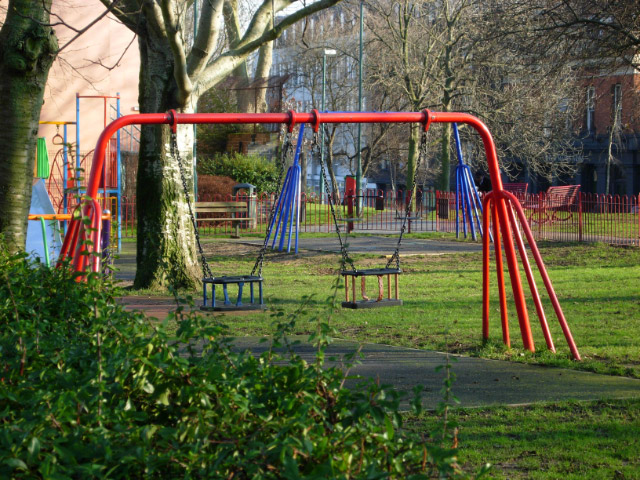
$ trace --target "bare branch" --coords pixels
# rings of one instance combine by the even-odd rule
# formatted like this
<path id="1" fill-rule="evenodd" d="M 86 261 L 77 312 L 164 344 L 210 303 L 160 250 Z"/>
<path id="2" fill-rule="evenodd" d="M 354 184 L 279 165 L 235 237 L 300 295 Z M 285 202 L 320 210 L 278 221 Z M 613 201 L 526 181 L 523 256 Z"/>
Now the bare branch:
<path id="1" fill-rule="evenodd" d="M 179 21 L 177 17 L 173 0 L 162 0 L 161 6 L 166 34 L 174 59 L 174 75 L 178 88 L 178 99 L 181 104 L 184 104 L 185 100 L 192 91 L 192 83 L 187 71 L 187 64 L 185 52 L 185 46 L 180 34 L 181 30 Z"/>
<path id="2" fill-rule="evenodd" d="M 187 61 L 187 69 L 188 75 L 192 78 L 198 75 L 215 52 L 215 48 L 219 38 L 220 30 L 219 26 L 223 11 L 223 6 L 224 0 L 211 0 L 204 1 L 198 24 L 198 32 Z"/>
<path id="3" fill-rule="evenodd" d="M 99 58 L 96 62 L 90 59 L 84 59 L 91 63 L 98 65 L 107 70 L 110 71 L 118 67 L 121 61 L 133 43 L 137 37 L 135 32 L 131 40 L 125 48 L 116 62 L 112 66 L 108 66 L 103 63 Z"/>

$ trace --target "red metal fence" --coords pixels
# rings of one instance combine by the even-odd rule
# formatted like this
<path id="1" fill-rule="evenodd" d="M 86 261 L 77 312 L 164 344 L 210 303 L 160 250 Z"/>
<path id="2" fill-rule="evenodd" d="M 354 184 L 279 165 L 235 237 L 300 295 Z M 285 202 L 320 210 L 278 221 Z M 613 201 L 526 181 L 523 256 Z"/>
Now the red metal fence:
<path id="1" fill-rule="evenodd" d="M 600 242 L 622 245 L 640 246 L 640 195 L 634 196 L 603 195 L 579 193 L 578 200 L 571 205 L 564 205 L 549 201 L 544 193 L 527 195 L 520 199 L 536 240 L 576 242 Z M 386 192 L 367 190 L 363 197 L 363 212 L 361 220 L 353 223 L 353 232 L 380 233 L 396 233 L 400 231 L 405 213 L 405 192 Z M 419 191 L 416 197 L 416 209 L 406 222 L 408 232 L 456 232 L 456 209 L 455 192 Z M 316 195 L 302 195 L 300 231 L 332 233 L 335 229 L 326 195 L 321 199 Z M 275 198 L 273 194 L 262 194 L 255 198 L 255 222 L 242 222 L 240 226 L 243 233 L 264 233 L 271 205 Z M 122 236 L 127 237 L 135 236 L 135 198 L 124 198 L 122 204 Z M 200 221 L 200 228 L 203 235 L 232 233 L 232 222 L 216 221 Z M 337 201 L 336 212 L 341 231 L 345 231 L 347 227 L 347 207 L 344 201 Z M 248 203 L 252 200 L 245 196 L 236 197 L 218 195 L 210 197 L 200 197 L 198 201 L 235 201 Z"/>

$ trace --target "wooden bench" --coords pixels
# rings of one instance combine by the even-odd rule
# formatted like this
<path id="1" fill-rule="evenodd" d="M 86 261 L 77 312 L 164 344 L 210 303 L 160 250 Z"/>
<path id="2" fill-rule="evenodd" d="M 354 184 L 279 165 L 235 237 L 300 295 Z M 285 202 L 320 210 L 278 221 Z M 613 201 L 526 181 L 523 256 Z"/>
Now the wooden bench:
<path id="1" fill-rule="evenodd" d="M 195 202 L 195 213 L 197 222 L 230 222 L 234 224 L 234 231 L 233 238 L 239 238 L 239 232 L 240 222 L 250 222 L 254 219 L 249 216 L 248 203 L 240 201 L 238 202 L 231 201 L 227 202 L 221 201 L 216 202 Z M 207 214 L 207 216 L 201 217 L 200 214 Z M 230 214 L 234 216 L 225 216 Z"/>
<path id="2" fill-rule="evenodd" d="M 572 218 L 574 211 L 578 205 L 580 185 L 570 185 L 566 186 L 550 186 L 539 202 L 531 202 L 525 206 L 531 210 L 530 220 L 542 223 L 552 223 L 556 221 L 567 221 Z M 560 217 L 561 212 L 565 214 Z"/>

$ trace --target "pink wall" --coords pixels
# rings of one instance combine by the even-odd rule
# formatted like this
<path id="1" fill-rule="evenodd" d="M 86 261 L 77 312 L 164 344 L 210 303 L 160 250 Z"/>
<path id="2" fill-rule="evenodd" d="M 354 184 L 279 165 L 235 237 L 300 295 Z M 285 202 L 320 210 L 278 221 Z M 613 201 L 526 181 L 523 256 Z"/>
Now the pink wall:
<path id="1" fill-rule="evenodd" d="M 108 15 L 63 50 L 51 69 L 45 93 L 45 102 L 42 109 L 41 121 L 76 121 L 76 93 L 83 95 L 107 95 L 114 96 L 119 92 L 121 99 L 121 114 L 133 114 L 138 103 L 139 54 L 137 40 L 130 30 L 114 19 L 112 15 Z M 80 148 L 82 152 L 92 150 L 104 125 L 104 103 L 102 99 L 80 99 Z M 106 10 L 98 0 L 58 0 L 53 2 L 53 13 L 59 15 L 66 23 L 82 29 Z M 56 126 L 41 124 L 38 135 L 46 138 L 50 156 L 59 148 L 52 145 L 51 140 L 56 132 Z M 59 26 L 55 28 L 60 48 L 76 34 L 71 29 Z M 75 125 L 68 125 L 68 141 L 76 143 Z M 116 112 L 107 106 L 107 124 Z M 110 103 L 115 107 L 115 99 L 110 99 Z"/>

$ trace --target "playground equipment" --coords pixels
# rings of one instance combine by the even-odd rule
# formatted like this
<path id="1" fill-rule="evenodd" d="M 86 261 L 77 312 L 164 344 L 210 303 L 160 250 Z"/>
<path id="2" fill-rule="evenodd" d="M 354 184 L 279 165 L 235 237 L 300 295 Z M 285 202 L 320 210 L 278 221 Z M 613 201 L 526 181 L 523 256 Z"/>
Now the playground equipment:
<path id="1" fill-rule="evenodd" d="M 271 247 L 273 250 L 280 232 L 280 238 L 278 251 L 283 251 L 285 238 L 288 238 L 287 245 L 287 254 L 291 249 L 292 236 L 295 235 L 294 250 L 297 254 L 299 242 L 298 234 L 300 222 L 301 188 L 301 168 L 299 162 L 304 135 L 304 124 L 300 124 L 296 149 L 292 166 L 288 169 L 280 195 L 276 203 L 275 213 L 268 226 L 266 237 L 268 242 L 273 231 L 273 239 Z M 272 230 L 275 224 L 275 231 Z"/>
<path id="2" fill-rule="evenodd" d="M 70 163 L 69 158 L 68 125 L 75 125 L 75 122 L 65 121 L 40 121 L 39 124 L 44 125 L 56 125 L 56 132 L 51 141 L 52 145 L 61 147 L 54 157 L 50 167 L 50 176 L 47 177 L 47 190 L 57 213 L 68 213 L 70 205 L 69 191 L 74 188 L 76 175 L 74 166 Z M 60 125 L 63 129 L 63 134 L 60 136 Z"/>
<path id="3" fill-rule="evenodd" d="M 122 180 L 120 131 L 117 130 L 115 142 L 110 142 L 109 147 L 110 161 L 102 164 L 101 186 L 103 202 L 102 209 L 109 209 L 109 198 L 113 197 L 116 199 L 115 210 L 117 246 L 119 252 L 121 249 L 121 240 L 122 234 L 121 230 Z M 76 167 L 79 172 L 82 167 L 80 150 L 81 100 L 86 99 L 98 99 L 103 101 L 103 123 L 105 129 L 109 119 L 109 100 L 116 100 L 116 106 L 115 110 L 116 118 L 120 118 L 120 96 L 118 92 L 116 95 L 81 95 L 76 92 Z"/>
<path id="4" fill-rule="evenodd" d="M 452 124 L 458 160 L 458 164 L 456 167 L 456 238 L 459 238 L 460 222 L 460 210 L 462 210 L 462 221 L 464 237 L 467 238 L 467 221 L 473 240 L 477 240 L 474 225 L 474 217 L 479 232 L 482 237 L 483 233 L 480 217 L 477 210 L 480 209 L 480 216 L 483 213 L 481 200 L 470 170 L 469 166 L 465 164 L 462 151 L 458 128 L 456 123 Z"/>
<path id="5" fill-rule="evenodd" d="M 179 114 L 175 112 L 133 115 L 121 117 L 109 124 L 98 140 L 86 194 L 92 198 L 97 194 L 105 157 L 105 152 L 109 139 L 118 129 L 130 124 L 168 124 L 175 131 L 178 124 L 188 124 L 201 123 L 220 124 L 287 123 L 290 130 L 298 123 L 311 123 L 317 133 L 321 123 L 422 123 L 425 132 L 432 123 L 464 123 L 473 127 L 483 139 L 493 190 L 484 200 L 483 230 L 488 231 L 489 217 L 493 215 L 494 238 L 503 338 L 505 344 L 510 345 L 501 242 L 501 235 L 504 240 L 504 250 L 524 348 L 531 351 L 535 351 L 518 264 L 514 239 L 521 257 L 548 348 L 555 352 L 541 304 L 540 297 L 534 281 L 522 238 L 516 226 L 515 214 L 517 214 L 556 314 L 557 318 L 574 359 L 580 360 L 580 356 L 546 270 L 521 206 L 514 195 L 503 189 L 495 145 L 488 129 L 480 120 L 469 114 L 453 112 L 433 112 L 426 110 L 420 112 L 322 113 L 315 111 L 308 113 L 299 113 L 292 111 L 285 113 L 246 114 Z M 79 272 L 87 272 L 88 262 L 82 262 L 82 242 L 78 248 L 78 241 L 87 236 L 86 229 L 80 220 L 74 219 L 66 235 L 60 258 L 72 256 L 74 269 Z M 489 284 L 490 262 L 489 235 L 483 235 L 483 294 L 482 335 L 485 340 L 489 335 Z M 93 222 L 98 209 L 87 204 L 82 211 Z"/>
<path id="6" fill-rule="evenodd" d="M 349 256 L 347 246 L 343 241 L 334 205 L 334 195 L 328 195 L 328 201 L 340 247 L 342 257 L 341 264 L 341 274 L 344 278 L 345 284 L 345 301 L 340 305 L 344 308 L 358 309 L 363 308 L 372 308 L 402 305 L 403 301 L 399 298 L 398 277 L 401 273 L 399 254 L 402 240 L 406 229 L 407 221 L 410 217 L 413 190 L 406 198 L 405 211 L 396 248 L 384 268 L 359 270 L 355 267 L 355 263 Z M 366 292 L 366 277 L 377 277 L 378 293 L 375 299 L 370 299 Z M 423 158 L 426 154 L 428 128 L 424 127 L 421 139 L 416 167 L 417 171 Z M 348 204 L 348 214 L 353 216 L 353 198 L 355 194 L 355 180 L 347 184 L 347 192 L 351 198 Z M 329 185 L 327 180 L 328 176 L 327 167 L 321 155 L 319 155 L 326 191 L 330 192 Z M 356 277 L 360 277 L 361 287 L 361 300 L 356 299 Z M 353 229 L 353 218 L 347 218 L 347 234 Z M 385 277 L 387 281 L 387 296 L 384 295 L 384 281 Z M 394 282 L 393 298 L 391 292 L 391 283 L 392 277 Z M 314 137 L 314 145 L 317 145 L 317 138 Z M 351 291 L 348 289 L 351 282 Z"/>
<path id="7" fill-rule="evenodd" d="M 194 213 L 184 167 L 177 144 L 177 124 L 172 125 L 170 148 L 171 154 L 178 164 L 179 171 L 193 229 L 200 258 L 203 275 L 203 303 L 200 310 L 223 311 L 258 310 L 266 308 L 264 303 L 263 292 L 262 264 L 270 231 L 270 227 L 255 265 L 250 275 L 214 277 L 206 258 L 200 240 L 199 230 Z M 290 131 L 281 154 L 282 158 L 279 171 L 278 186 L 280 186 L 285 159 L 290 147 Z M 224 301 L 222 305 L 216 302 L 216 285 L 222 285 Z M 234 303 L 230 300 L 228 287 L 234 284 L 237 288 L 237 295 Z M 245 283 L 249 284 L 250 289 L 249 302 L 243 304 L 243 292 Z M 271 227 L 275 209 L 275 203 L 271 210 L 269 221 Z M 258 297 L 257 302 L 255 297 L 254 284 L 258 285 Z M 207 293 L 209 285 L 211 289 L 210 300 Z M 256 276 L 255 274 L 259 265 L 259 270 Z"/>

